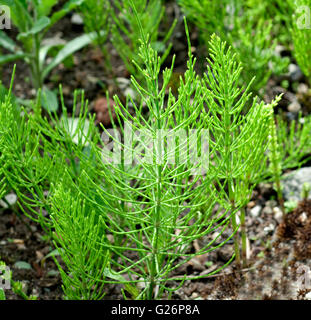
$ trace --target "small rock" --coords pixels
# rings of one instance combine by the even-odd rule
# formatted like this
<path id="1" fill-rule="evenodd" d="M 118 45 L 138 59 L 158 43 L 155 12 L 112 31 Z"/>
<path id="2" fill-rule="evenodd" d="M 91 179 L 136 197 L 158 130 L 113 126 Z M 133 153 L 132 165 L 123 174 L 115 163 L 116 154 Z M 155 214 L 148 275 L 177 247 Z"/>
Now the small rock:
<path id="1" fill-rule="evenodd" d="M 112 234 L 107 234 L 107 238 L 109 242 L 110 241 L 112 243 L 114 243 L 114 238 Z"/>
<path id="2" fill-rule="evenodd" d="M 273 213 L 273 209 L 269 206 L 265 206 L 262 211 L 262 214 L 265 215 L 271 215 Z"/>
<path id="3" fill-rule="evenodd" d="M 32 291 L 32 296 L 39 296 L 39 292 L 37 288 L 33 288 Z"/>
<path id="4" fill-rule="evenodd" d="M 137 98 L 136 97 L 136 94 L 134 90 L 131 88 L 129 87 L 124 90 L 124 94 L 126 97 L 129 96 L 133 99 Z"/>
<path id="5" fill-rule="evenodd" d="M 307 216 L 305 212 L 304 212 L 298 217 L 299 223 L 300 221 L 303 225 L 306 221 L 307 219 Z"/>
<path id="6" fill-rule="evenodd" d="M 121 77 L 117 77 L 116 80 L 120 89 L 124 91 L 123 92 L 124 96 L 131 96 L 134 100 L 136 96 L 136 92 L 132 89 L 131 84 L 131 80 L 126 78 Z"/>
<path id="7" fill-rule="evenodd" d="M 298 93 L 303 95 L 308 93 L 308 89 L 309 90 L 307 85 L 303 83 L 300 83 L 297 88 L 297 93 Z"/>
<path id="8" fill-rule="evenodd" d="M 23 244 L 17 244 L 17 250 L 26 250 L 27 249 L 25 245 Z"/>
<path id="9" fill-rule="evenodd" d="M 292 81 L 298 81 L 302 79 L 303 78 L 303 74 L 301 70 L 298 65 L 294 64 L 289 64 L 288 71 L 289 77 L 290 77 Z"/>
<path id="10" fill-rule="evenodd" d="M 266 235 L 270 234 L 274 231 L 275 227 L 271 222 L 268 226 L 263 229 L 263 230 Z"/>
<path id="11" fill-rule="evenodd" d="M 23 280 L 21 281 L 22 287 L 23 292 L 27 293 L 29 287 L 30 281 L 28 280 Z"/>
<path id="12" fill-rule="evenodd" d="M 212 239 L 214 240 L 218 237 L 220 236 L 220 232 L 217 232 L 216 230 L 216 232 L 212 234 Z"/>
<path id="13" fill-rule="evenodd" d="M 17 198 L 16 194 L 12 193 L 11 193 L 5 196 L 5 198 L 6 202 L 2 200 L 0 200 L 0 205 L 4 208 L 8 208 L 8 204 L 12 206 L 13 205 L 16 203 L 17 199 Z"/>
<path id="14" fill-rule="evenodd" d="M 297 113 L 289 112 L 288 113 L 287 111 L 286 116 L 289 122 L 290 121 L 297 120 Z"/>
<path id="15" fill-rule="evenodd" d="M 303 184 L 307 182 L 311 184 L 311 167 L 305 167 L 298 170 L 292 172 L 286 175 L 282 181 L 284 199 L 287 201 L 297 201 L 301 200 L 301 196 L 302 188 Z"/>
<path id="16" fill-rule="evenodd" d="M 256 204 L 255 201 L 250 201 L 247 205 L 248 208 L 251 209 L 254 207 L 255 207 Z"/>
<path id="17" fill-rule="evenodd" d="M 206 269 L 205 268 L 204 264 L 202 264 L 200 260 L 195 257 L 196 258 L 193 258 L 187 263 L 192 266 L 194 270 L 202 271 Z"/>
<path id="18" fill-rule="evenodd" d="M 199 297 L 199 294 L 195 292 L 193 292 L 190 298 L 191 300 L 195 299 Z"/>
<path id="19" fill-rule="evenodd" d="M 129 87 L 131 83 L 131 81 L 129 79 L 121 77 L 117 77 L 116 80 L 119 86 L 119 88 L 124 90 L 125 89 Z"/>
<path id="20" fill-rule="evenodd" d="M 286 48 L 283 46 L 278 44 L 277 46 L 276 44 L 275 51 L 279 56 L 281 56 L 282 52 L 286 51 Z"/>
<path id="21" fill-rule="evenodd" d="M 224 262 L 228 262 L 232 256 L 233 252 L 233 246 L 223 246 L 217 253 L 217 258 L 222 261 Z"/>
<path id="22" fill-rule="evenodd" d="M 257 205 L 250 210 L 250 215 L 255 218 L 257 218 L 259 216 L 262 209 L 263 208 L 259 205 Z"/>
<path id="23" fill-rule="evenodd" d="M 96 111 L 96 119 L 97 123 L 101 123 L 105 126 L 107 126 L 111 125 L 111 120 L 109 112 L 107 99 L 104 97 L 100 98 L 98 98 L 95 102 L 94 110 Z M 114 102 L 110 97 L 109 99 L 109 105 L 111 112 L 112 117 L 115 121 L 116 117 L 116 116 L 114 108 L 115 103 Z"/>
<path id="24" fill-rule="evenodd" d="M 297 98 L 296 94 L 293 93 L 289 91 L 286 91 L 284 94 L 284 98 L 287 102 L 291 103 L 297 100 Z"/>
<path id="25" fill-rule="evenodd" d="M 273 189 L 272 184 L 268 183 L 260 183 L 259 186 L 261 193 L 264 198 L 270 198 L 271 194 L 273 193 Z"/>
<path id="26" fill-rule="evenodd" d="M 137 279 L 140 281 L 138 282 L 137 282 L 136 286 L 141 290 L 145 289 L 146 285 L 144 279 L 142 278 Z"/>
<path id="27" fill-rule="evenodd" d="M 278 204 L 276 200 L 269 200 L 266 202 L 266 206 L 270 206 L 268 207 L 273 208 Z"/>
<path id="28" fill-rule="evenodd" d="M 83 25 L 83 19 L 79 14 L 75 13 L 74 13 L 71 18 L 71 23 L 75 25 Z"/>
<path id="29" fill-rule="evenodd" d="M 297 113 L 301 110 L 301 106 L 299 102 L 297 101 L 295 101 L 291 103 L 290 104 L 288 107 L 288 111 L 293 113 Z"/>
<path id="30" fill-rule="evenodd" d="M 283 214 L 280 208 L 278 207 L 274 207 L 273 210 L 275 220 L 279 223 L 282 221 L 283 215 Z"/>
<path id="31" fill-rule="evenodd" d="M 37 250 L 36 253 L 36 261 L 39 262 L 44 258 L 44 256 L 41 251 Z"/>

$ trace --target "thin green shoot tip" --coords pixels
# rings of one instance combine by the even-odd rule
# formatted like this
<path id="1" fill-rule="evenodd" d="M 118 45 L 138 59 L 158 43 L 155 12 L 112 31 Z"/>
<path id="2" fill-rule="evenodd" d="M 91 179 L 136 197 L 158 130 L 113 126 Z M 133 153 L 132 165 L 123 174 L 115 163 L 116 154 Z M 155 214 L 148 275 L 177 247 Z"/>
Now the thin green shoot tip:
<path id="1" fill-rule="evenodd" d="M 185 30 L 188 46 L 188 56 L 190 57 L 192 56 L 191 47 L 191 43 L 190 39 L 189 30 L 188 28 L 186 16 L 184 16 L 184 20 Z"/>
<path id="2" fill-rule="evenodd" d="M 12 74 L 10 85 L 9 90 L 9 96 L 11 95 L 14 81 L 16 68 L 16 64 L 14 64 Z"/>

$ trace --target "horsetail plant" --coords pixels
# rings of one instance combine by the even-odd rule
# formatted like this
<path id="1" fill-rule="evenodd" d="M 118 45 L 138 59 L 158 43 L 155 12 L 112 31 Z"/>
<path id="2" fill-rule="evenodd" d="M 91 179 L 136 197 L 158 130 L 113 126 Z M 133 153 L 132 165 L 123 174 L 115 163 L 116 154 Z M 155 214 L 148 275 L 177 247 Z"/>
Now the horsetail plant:
<path id="1" fill-rule="evenodd" d="M 99 280 L 104 280 L 105 274 L 109 259 L 109 250 L 101 250 L 100 242 L 103 242 L 106 235 L 100 227 L 100 223 L 96 223 L 96 211 L 91 212 L 86 210 L 86 205 L 80 200 L 74 200 L 74 192 L 68 190 L 64 190 L 64 183 L 60 185 L 53 194 L 51 208 L 52 213 L 51 217 L 55 231 L 55 238 L 54 243 L 62 259 L 66 266 L 66 270 L 62 268 L 58 261 L 54 259 L 59 268 L 63 282 L 63 290 L 66 298 L 72 300 L 101 300 L 105 294 L 105 283 Z"/>
<path id="2" fill-rule="evenodd" d="M 97 230 L 96 224 L 91 221 L 91 214 L 80 216 L 79 225 L 72 222 L 78 212 L 84 212 L 78 205 L 74 207 L 68 200 L 69 206 L 60 208 L 61 200 L 68 194 L 63 190 L 69 190 L 69 179 L 63 179 L 64 175 L 71 176 L 75 181 L 81 170 L 86 171 L 94 165 L 92 154 L 87 148 L 91 140 L 96 143 L 96 134 L 94 118 L 87 118 L 87 108 L 82 95 L 79 115 L 73 127 L 73 119 L 68 116 L 66 108 L 63 103 L 63 117 L 59 118 L 56 114 L 51 114 L 49 119 L 41 117 L 40 95 L 32 113 L 21 115 L 16 114 L 13 106 L 10 102 L 10 95 L 7 96 L 0 109 L 0 129 L 2 141 L 1 150 L 5 165 L 2 169 L 9 188 L 13 189 L 19 198 L 18 203 L 22 211 L 30 218 L 39 223 L 54 242 L 66 266 L 64 271 L 57 260 L 63 280 L 63 288 L 66 297 L 72 299 L 98 299 L 103 297 L 103 285 L 98 286 L 83 273 L 86 268 L 93 276 L 97 274 L 94 270 L 101 274 L 102 269 L 97 266 L 105 267 L 105 256 L 95 257 L 96 265 L 93 260 L 91 237 L 89 243 L 86 239 L 91 227 L 93 234 Z M 76 110 L 78 93 L 75 93 L 73 114 Z M 62 198 L 59 195 L 60 190 L 55 187 L 62 181 Z M 65 212 L 68 224 L 64 224 L 61 214 Z M 84 159 L 83 164 L 76 158 L 79 153 Z M 91 258 L 92 264 L 88 265 L 84 258 Z M 73 241 L 73 235 L 78 235 Z M 74 196 L 73 190 L 70 196 Z M 57 212 L 57 219 L 54 218 Z M 83 167 L 84 163 L 88 167 Z"/>
<path id="3" fill-rule="evenodd" d="M 85 32 L 93 36 L 93 40 L 94 44 L 98 46 L 102 52 L 105 62 L 106 67 L 110 71 L 112 71 L 110 56 L 107 48 L 108 38 L 111 30 L 112 22 L 111 15 L 113 10 L 110 1 L 104 0 L 89 0 L 83 2 L 78 9 L 81 14 L 83 18 Z"/>
<path id="4" fill-rule="evenodd" d="M 300 168 L 305 163 L 310 160 L 311 154 L 311 146 L 309 136 L 311 128 L 311 116 L 302 117 L 301 113 L 299 114 L 297 119 L 288 120 L 284 118 L 284 114 L 281 113 L 274 116 L 274 119 L 270 119 L 271 123 L 270 138 L 268 150 L 269 154 L 267 163 L 260 179 L 261 181 L 274 182 L 280 205 L 282 205 L 283 201 L 281 179 L 282 181 L 282 173 L 287 169 Z"/>
<path id="5" fill-rule="evenodd" d="M 227 0 L 221 1 L 205 0 L 201 1 L 197 0 L 179 0 L 179 4 L 186 15 L 198 27 L 203 44 L 208 48 L 210 36 L 215 33 L 220 37 L 222 41 L 226 41 L 232 48 L 232 51 L 237 54 L 237 59 L 242 63 L 243 69 L 240 79 L 240 85 L 247 83 L 252 83 L 251 90 L 254 94 L 259 94 L 266 84 L 272 72 L 279 74 L 283 72 L 287 66 L 289 62 L 287 58 L 282 58 L 275 54 L 275 48 L 277 44 L 272 38 L 272 19 L 266 19 L 265 15 L 265 10 L 255 11 L 250 7 L 250 1 L 242 0 Z M 256 74 L 256 78 L 252 82 L 251 81 Z M 259 6 L 253 5 L 257 10 Z"/>
<path id="6" fill-rule="evenodd" d="M 281 181 L 282 169 L 282 162 L 279 143 L 277 135 L 277 129 L 274 114 L 270 114 L 269 129 L 270 134 L 269 139 L 269 153 L 270 167 L 270 171 L 273 176 L 273 179 L 275 183 L 275 189 L 277 193 L 278 200 L 282 210 L 283 218 L 285 217 L 285 213 L 284 201 L 282 191 Z M 272 104 L 273 108 L 276 104 Z"/>
<path id="7" fill-rule="evenodd" d="M 80 102 L 80 109 L 78 119 L 69 117 L 62 98 L 62 107 L 63 115 L 60 119 L 56 114 L 49 113 L 49 119 L 42 116 L 40 93 L 33 109 L 33 113 L 26 114 L 22 108 L 23 115 L 12 106 L 9 94 L 1 105 L 0 120 L 0 130 L 3 142 L 1 150 L 4 163 L 3 170 L 7 183 L 16 193 L 19 199 L 18 203 L 21 209 L 28 217 L 37 222 L 50 234 L 51 228 L 51 220 L 47 217 L 51 214 L 49 202 L 49 190 L 52 183 L 56 184 L 66 172 L 75 178 L 83 168 L 76 158 L 76 152 L 80 151 L 84 155 L 92 164 L 92 155 L 87 152 L 88 139 L 96 139 L 96 132 L 94 117 L 88 117 L 87 108 L 82 94 Z M 79 92 L 75 92 L 74 99 L 73 114 L 75 114 L 78 103 Z"/>
<path id="8" fill-rule="evenodd" d="M 6 192 L 6 188 L 5 179 L 3 176 L 2 169 L 0 169 L 0 178 L 1 176 L 0 181 L 0 199 L 2 199 Z"/>
<path id="9" fill-rule="evenodd" d="M 146 87 L 142 87 L 133 77 L 132 82 L 141 96 L 141 102 L 139 106 L 129 97 L 136 114 L 134 118 L 129 111 L 129 101 L 125 106 L 115 97 L 119 131 L 116 123 L 112 132 L 103 127 L 106 142 L 109 137 L 113 142 L 113 148 L 110 153 L 105 144 L 99 149 L 97 145 L 91 144 L 97 157 L 99 180 L 106 182 L 107 187 L 93 182 L 86 172 L 82 172 L 78 189 L 89 204 L 89 211 L 95 210 L 98 216 L 98 220 L 107 236 L 101 243 L 102 251 L 111 250 L 110 266 L 118 275 L 127 278 L 124 284 L 136 284 L 140 290 L 136 299 L 145 299 L 160 298 L 166 292 L 173 291 L 172 281 L 178 281 L 182 284 L 186 279 L 196 279 L 208 276 L 206 273 L 198 276 L 174 276 L 174 270 L 194 257 L 214 250 L 227 242 L 232 236 L 221 238 L 230 221 L 228 205 L 222 206 L 218 203 L 223 191 L 214 188 L 212 171 L 208 167 L 208 157 L 202 137 L 208 139 L 204 125 L 202 90 L 199 79 L 194 72 L 194 61 L 190 52 L 185 80 L 181 79 L 178 96 L 174 97 L 168 87 L 173 68 L 174 58 L 171 68 L 163 70 L 163 85 L 159 87 L 160 58 L 148 43 L 147 39 L 143 38 L 140 53 L 141 58 L 145 63 L 145 69 L 137 67 L 145 78 Z M 220 231 L 216 238 L 207 237 L 198 251 L 194 253 L 190 251 L 192 242 L 216 231 Z M 144 103 L 147 107 L 150 114 L 146 118 L 141 112 Z M 213 211 L 217 202 L 220 206 L 218 210 Z M 202 171 L 206 170 L 206 176 L 202 175 Z M 199 210 L 204 205 L 204 213 Z M 197 98 L 192 102 L 191 96 Z"/>
<path id="10" fill-rule="evenodd" d="M 102 126 L 102 137 L 94 124 L 94 117 L 87 117 L 87 107 L 82 94 L 80 111 L 75 119 L 69 116 L 62 99 L 62 116 L 52 113 L 43 118 L 39 96 L 32 113 L 21 115 L 15 111 L 8 95 L 0 108 L 1 156 L 5 164 L 2 169 L 8 186 L 17 193 L 21 209 L 34 220 L 40 222 L 52 239 L 65 265 L 56 260 L 63 280 L 63 289 L 67 299 L 100 299 L 104 297 L 107 285 L 116 283 L 123 285 L 122 291 L 125 298 L 146 299 L 168 297 L 187 280 L 204 278 L 226 267 L 235 258 L 240 264 L 239 224 L 236 220 L 238 213 L 246 204 L 256 183 L 265 151 L 271 114 L 271 105 L 265 105 L 254 100 L 247 113 L 244 108 L 251 95 L 248 91 L 251 83 L 245 89 L 237 86 L 242 71 L 231 52 L 217 36 L 213 36 L 210 42 L 211 54 L 208 71 L 203 80 L 195 72 L 195 59 L 192 54 L 187 25 L 186 32 L 189 48 L 187 70 L 181 78 L 177 95 L 173 95 L 169 85 L 174 65 L 174 57 L 171 66 L 160 73 L 161 59 L 138 23 L 142 38 L 139 54 L 143 67 L 136 61 L 136 67 L 142 78 L 142 83 L 132 76 L 132 83 L 140 97 L 136 103 L 130 95 L 124 105 L 116 95 L 115 104 L 116 121 L 112 118 L 113 129 L 109 130 Z M 194 258 L 218 249 L 230 241 L 235 236 L 235 252 L 225 264 L 210 272 L 203 272 L 198 275 L 177 275 L 178 268 Z M 246 232 L 244 227 L 242 233 L 242 250 L 244 261 Z M 76 114 L 77 97 L 76 93 L 72 115 Z M 193 251 L 193 241 L 199 241 L 199 248 Z M 242 227 L 244 218 L 242 210 L 241 217 Z"/>
<path id="11" fill-rule="evenodd" d="M 299 167 L 310 159 L 311 150 L 311 146 L 309 136 L 311 128 L 311 116 L 302 117 L 302 114 L 300 113 L 297 119 L 294 119 L 289 122 L 285 119 L 284 119 L 282 114 L 276 115 L 275 120 L 277 130 L 277 138 L 279 146 L 279 150 L 282 170 L 296 168 L 294 167 Z"/>
<path id="12" fill-rule="evenodd" d="M 248 83 L 247 87 L 239 87 L 239 80 L 242 70 L 241 63 L 237 63 L 235 55 L 230 47 L 226 49 L 226 43 L 214 34 L 209 42 L 210 52 L 209 67 L 204 76 L 205 92 L 205 101 L 208 109 L 209 117 L 208 124 L 210 128 L 211 136 L 210 142 L 216 151 L 213 155 L 213 161 L 218 169 L 217 176 L 217 183 L 221 186 L 225 185 L 226 191 L 226 196 L 224 200 L 230 204 L 233 211 L 241 207 L 240 219 L 242 231 L 242 246 L 243 264 L 246 265 L 246 241 L 245 218 L 245 206 L 249 202 L 253 189 L 256 185 L 263 169 L 262 164 L 265 158 L 265 151 L 267 147 L 269 118 L 272 106 L 258 103 L 256 97 L 247 111 L 245 110 L 251 95 L 249 91 L 252 82 Z M 236 262 L 240 265 L 240 251 L 239 236 L 236 232 L 234 241 Z M 233 231 L 237 228 L 236 215 L 232 215 L 231 220 Z"/>
<path id="13" fill-rule="evenodd" d="M 139 24 L 141 24 L 146 35 L 149 34 L 151 46 L 157 51 L 162 54 L 161 60 L 163 62 L 168 55 L 172 46 L 172 43 L 167 44 L 171 36 L 177 22 L 176 19 L 173 23 L 172 26 L 165 31 L 165 35 L 160 42 L 160 34 L 159 26 L 165 15 L 165 8 L 162 0 L 153 0 L 149 1 L 143 0 L 113 0 L 112 2 L 116 10 L 111 10 L 111 13 L 113 21 L 111 28 L 112 38 L 112 42 L 118 53 L 122 59 L 129 73 L 137 78 L 141 76 L 141 74 L 132 62 L 135 61 L 141 65 L 143 63 L 140 59 L 139 52 L 141 32 Z M 143 81 L 143 77 L 138 80 Z"/>

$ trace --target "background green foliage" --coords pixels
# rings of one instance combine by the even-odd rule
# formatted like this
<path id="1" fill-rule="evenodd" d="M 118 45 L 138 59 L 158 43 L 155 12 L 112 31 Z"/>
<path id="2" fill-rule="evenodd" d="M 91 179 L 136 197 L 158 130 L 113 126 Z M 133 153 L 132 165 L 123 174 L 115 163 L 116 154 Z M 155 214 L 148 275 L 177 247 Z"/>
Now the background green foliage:
<path id="1" fill-rule="evenodd" d="M 164 21 L 165 15 L 165 8 L 161 0 L 153 0 L 149 1 L 143 0 L 126 0 L 122 1 L 116 0 L 111 1 L 103 0 L 91 0 L 83 4 L 80 8 L 84 21 L 87 32 L 96 32 L 95 43 L 102 49 L 108 69 L 111 69 L 107 48 L 108 42 L 107 36 L 111 31 L 111 41 L 118 54 L 123 61 L 129 73 L 137 78 L 141 75 L 133 63 L 134 60 L 142 65 L 138 54 L 140 45 L 140 30 L 137 18 L 134 13 L 133 5 L 135 7 L 136 13 L 143 28 L 145 33 L 149 35 L 151 44 L 153 48 L 162 54 L 162 61 L 166 58 L 171 48 L 172 44 L 166 45 L 176 24 L 176 20 L 168 30 L 163 30 L 164 36 L 160 37 L 161 33 L 160 28 L 160 23 Z"/>
<path id="2" fill-rule="evenodd" d="M 255 76 L 251 89 L 254 93 L 258 94 L 260 89 L 264 88 L 272 72 L 278 74 L 285 70 L 288 63 L 288 59 L 282 59 L 275 53 L 275 49 L 277 42 L 273 40 L 272 33 L 272 27 L 274 20 L 265 18 L 265 6 L 261 5 L 257 6 L 253 2 L 232 0 L 218 1 L 207 0 L 201 1 L 193 0 L 180 0 L 179 3 L 186 16 L 197 26 L 204 44 L 208 47 L 208 42 L 211 34 L 215 32 L 222 40 L 227 42 L 234 50 L 239 60 L 243 65 L 243 72 L 240 84 L 249 82 Z"/>

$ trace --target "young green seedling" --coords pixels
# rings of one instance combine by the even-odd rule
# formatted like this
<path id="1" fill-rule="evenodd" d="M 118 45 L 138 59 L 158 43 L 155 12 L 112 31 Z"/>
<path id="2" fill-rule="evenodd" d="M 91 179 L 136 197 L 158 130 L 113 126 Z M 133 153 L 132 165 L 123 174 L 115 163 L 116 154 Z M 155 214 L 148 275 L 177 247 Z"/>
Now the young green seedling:
<path id="1" fill-rule="evenodd" d="M 51 71 L 72 54 L 89 44 L 94 36 L 86 34 L 78 37 L 68 42 L 64 45 L 54 41 L 48 44 L 43 44 L 47 31 L 64 16 L 78 6 L 82 4 L 85 0 L 68 0 L 61 10 L 52 13 L 52 8 L 59 2 L 58 0 L 46 1 L 39 1 L 35 0 L 29 1 L 20 1 L 4 0 L 0 3 L 6 5 L 10 8 L 11 17 L 13 24 L 18 28 L 17 42 L 9 37 L 11 31 L 4 31 L 0 30 L 0 45 L 11 53 L 0 56 L 0 63 L 2 64 L 20 59 L 22 59 L 29 65 L 30 69 L 32 82 L 35 89 L 43 88 L 45 80 Z M 43 106 L 47 109 L 54 111 L 58 108 L 57 100 L 54 92 L 44 87 L 42 95 Z M 47 60 L 50 49 L 60 47 L 56 56 L 50 61 Z"/>

